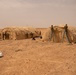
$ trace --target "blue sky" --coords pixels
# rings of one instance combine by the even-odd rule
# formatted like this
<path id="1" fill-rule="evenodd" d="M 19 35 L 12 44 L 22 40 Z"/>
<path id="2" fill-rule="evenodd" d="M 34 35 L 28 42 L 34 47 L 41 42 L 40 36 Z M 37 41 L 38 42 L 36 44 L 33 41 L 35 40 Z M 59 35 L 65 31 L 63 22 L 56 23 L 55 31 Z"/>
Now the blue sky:
<path id="1" fill-rule="evenodd" d="M 26 26 L 41 27 L 48 27 L 53 24 L 56 25 L 62 24 L 66 24 L 67 23 L 69 25 L 76 25 L 76 0 L 0 0 L 0 27 L 11 26 Z"/>

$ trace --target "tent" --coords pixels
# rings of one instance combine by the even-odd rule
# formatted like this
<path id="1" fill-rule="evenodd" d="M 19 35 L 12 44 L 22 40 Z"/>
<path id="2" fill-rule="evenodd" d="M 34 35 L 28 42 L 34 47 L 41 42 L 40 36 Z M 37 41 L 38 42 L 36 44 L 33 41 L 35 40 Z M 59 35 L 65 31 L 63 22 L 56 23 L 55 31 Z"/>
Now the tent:
<path id="1" fill-rule="evenodd" d="M 6 39 L 10 40 L 14 40 L 25 39 L 31 38 L 36 36 L 40 36 L 40 31 L 38 31 L 34 28 L 22 27 L 7 27 L 3 29 L 2 30 L 1 39 L 6 40 Z"/>
<path id="2" fill-rule="evenodd" d="M 67 42 L 71 43 L 74 42 L 75 44 L 76 40 L 76 34 L 75 34 L 68 28 L 67 24 L 63 27 L 59 26 L 55 26 L 51 25 L 52 26 L 48 28 L 46 32 L 43 36 L 43 40 L 46 41 L 59 42 Z"/>

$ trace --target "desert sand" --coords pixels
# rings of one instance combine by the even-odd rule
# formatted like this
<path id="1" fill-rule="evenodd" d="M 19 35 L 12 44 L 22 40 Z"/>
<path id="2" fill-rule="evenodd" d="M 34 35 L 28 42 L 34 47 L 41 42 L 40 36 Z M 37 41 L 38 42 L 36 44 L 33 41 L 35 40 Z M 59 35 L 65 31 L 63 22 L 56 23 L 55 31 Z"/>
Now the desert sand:
<path id="1" fill-rule="evenodd" d="M 0 50 L 3 54 L 3 56 L 4 57 L 0 58 L 0 75 L 76 75 L 76 44 L 60 43 L 53 43 L 49 41 L 44 41 L 44 43 L 41 39 L 37 38 L 36 40 L 29 39 L 19 40 L 6 40 L 0 41 Z"/>

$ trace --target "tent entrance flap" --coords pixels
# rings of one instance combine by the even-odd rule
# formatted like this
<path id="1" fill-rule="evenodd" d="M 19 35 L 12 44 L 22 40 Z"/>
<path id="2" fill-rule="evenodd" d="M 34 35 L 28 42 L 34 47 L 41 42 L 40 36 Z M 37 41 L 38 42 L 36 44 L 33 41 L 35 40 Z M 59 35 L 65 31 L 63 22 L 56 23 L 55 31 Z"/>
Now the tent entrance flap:
<path id="1" fill-rule="evenodd" d="M 5 34 L 5 39 L 9 39 L 9 34 Z"/>
<path id="2" fill-rule="evenodd" d="M 6 32 L 2 34 L 3 38 L 3 40 L 9 40 L 10 38 L 10 34 Z"/>

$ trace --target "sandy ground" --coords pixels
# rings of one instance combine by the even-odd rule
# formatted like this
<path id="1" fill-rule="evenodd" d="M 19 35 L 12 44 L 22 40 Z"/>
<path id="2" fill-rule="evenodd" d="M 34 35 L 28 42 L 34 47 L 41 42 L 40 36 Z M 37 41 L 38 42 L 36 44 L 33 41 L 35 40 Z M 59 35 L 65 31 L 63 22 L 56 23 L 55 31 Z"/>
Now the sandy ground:
<path id="1" fill-rule="evenodd" d="M 55 43 L 47 42 L 43 42 L 39 39 L 35 40 L 27 39 L 23 40 L 8 40 L 0 41 L 0 51 L 2 51 L 4 56 L 5 57 L 0 58 L 0 75 L 76 75 L 76 44 L 70 45 L 66 43 Z"/>

